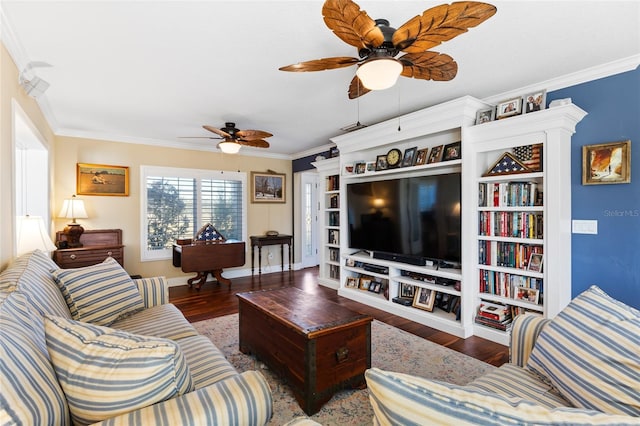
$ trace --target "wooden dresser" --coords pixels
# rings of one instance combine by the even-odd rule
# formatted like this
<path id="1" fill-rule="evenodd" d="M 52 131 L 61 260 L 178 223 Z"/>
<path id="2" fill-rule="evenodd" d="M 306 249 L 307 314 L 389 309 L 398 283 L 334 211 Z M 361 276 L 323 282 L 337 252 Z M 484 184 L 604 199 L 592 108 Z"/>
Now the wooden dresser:
<path id="1" fill-rule="evenodd" d="M 108 257 L 112 257 L 122 265 L 124 266 L 124 246 L 122 243 L 122 230 L 118 229 L 109 229 L 105 230 L 85 230 L 80 239 L 83 246 L 79 248 L 59 249 L 53 252 L 53 260 L 62 268 L 75 268 L 93 265 L 100 263 Z M 66 237 L 60 230 L 56 234 L 56 245 L 59 246 L 59 242 L 66 241 Z"/>

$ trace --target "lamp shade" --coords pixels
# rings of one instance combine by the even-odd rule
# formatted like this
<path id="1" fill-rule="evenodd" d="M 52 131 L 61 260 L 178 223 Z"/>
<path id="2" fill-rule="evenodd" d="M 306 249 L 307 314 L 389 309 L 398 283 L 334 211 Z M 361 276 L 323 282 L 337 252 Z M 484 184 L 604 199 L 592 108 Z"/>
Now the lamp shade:
<path id="1" fill-rule="evenodd" d="M 64 199 L 63 206 L 58 216 L 58 217 L 70 219 L 74 222 L 78 218 L 88 218 L 84 204 L 84 201 L 77 198 L 74 194 L 71 199 Z"/>
<path id="2" fill-rule="evenodd" d="M 241 147 L 241 145 L 235 142 L 224 141 L 224 142 L 219 143 L 218 146 L 224 154 L 225 153 L 230 154 L 234 154 L 238 153 Z"/>
<path id="3" fill-rule="evenodd" d="M 366 88 L 373 90 L 383 90 L 393 86 L 402 72 L 403 68 L 402 64 L 394 58 L 388 57 L 382 58 L 374 58 L 367 61 L 358 68 L 356 74 Z"/>
<path id="4" fill-rule="evenodd" d="M 25 253 L 38 249 L 46 252 L 50 252 L 57 249 L 56 248 L 46 230 L 44 223 L 43 218 L 39 216 L 17 216 L 17 243 L 16 247 L 17 255 L 19 256 Z"/>

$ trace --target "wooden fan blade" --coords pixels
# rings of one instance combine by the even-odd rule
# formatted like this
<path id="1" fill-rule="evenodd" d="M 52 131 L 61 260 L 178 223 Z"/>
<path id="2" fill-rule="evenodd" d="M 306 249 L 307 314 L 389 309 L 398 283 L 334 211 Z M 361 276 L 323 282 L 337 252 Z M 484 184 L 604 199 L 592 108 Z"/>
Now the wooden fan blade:
<path id="1" fill-rule="evenodd" d="M 236 142 L 244 146 L 247 146 L 261 148 L 269 148 L 270 144 L 268 142 L 261 139 L 258 139 L 254 140 L 237 140 Z"/>
<path id="2" fill-rule="evenodd" d="M 213 137 L 177 137 L 180 138 L 186 138 L 195 139 L 199 138 L 208 139 L 221 139 L 223 138 Z"/>
<path id="3" fill-rule="evenodd" d="M 359 62 L 359 58 L 347 57 L 334 57 L 330 58 L 326 58 L 313 60 L 290 65 L 279 68 L 280 71 L 301 72 L 321 71 L 351 66 Z"/>
<path id="4" fill-rule="evenodd" d="M 496 13 L 497 8 L 490 4 L 478 2 L 455 2 L 450 5 L 444 4 L 424 11 L 422 15 L 411 19 L 395 31 L 392 40 L 394 46 L 400 50 L 409 53 L 422 52 L 451 39 L 482 23 Z"/>
<path id="5" fill-rule="evenodd" d="M 444 81 L 449 81 L 456 77 L 458 67 L 456 62 L 448 55 L 430 51 L 427 52 L 406 54 L 397 59 L 403 64 L 402 76 L 425 80 Z"/>
<path id="6" fill-rule="evenodd" d="M 207 130 L 216 134 L 217 134 L 223 138 L 231 138 L 231 135 L 228 133 L 216 128 L 207 125 L 203 125 L 202 127 Z"/>
<path id="7" fill-rule="evenodd" d="M 242 130 L 235 133 L 240 138 L 247 141 L 262 139 L 274 136 L 272 134 L 264 131 L 258 130 Z"/>
<path id="8" fill-rule="evenodd" d="M 384 36 L 380 28 L 376 26 L 376 22 L 367 15 L 357 4 L 350 0 L 327 0 L 324 5 L 322 11 L 325 24 L 343 41 L 359 49 L 364 48 L 372 48 L 380 46 L 384 41 Z"/>
<path id="9" fill-rule="evenodd" d="M 349 99 L 355 99 L 371 91 L 371 90 L 365 87 L 360 80 L 356 74 L 352 80 L 349 86 Z"/>

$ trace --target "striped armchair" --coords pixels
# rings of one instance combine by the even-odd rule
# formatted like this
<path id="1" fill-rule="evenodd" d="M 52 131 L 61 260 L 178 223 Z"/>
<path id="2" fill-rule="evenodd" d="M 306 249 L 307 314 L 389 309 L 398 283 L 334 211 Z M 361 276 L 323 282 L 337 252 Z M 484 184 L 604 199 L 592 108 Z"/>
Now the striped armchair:
<path id="1" fill-rule="evenodd" d="M 0 425 L 69 425 L 73 424 L 136 425 L 265 425 L 272 415 L 272 397 L 268 384 L 259 371 L 238 373 L 209 339 L 198 334 L 175 306 L 169 304 L 166 282 L 162 277 L 131 280 L 115 262 L 74 270 L 60 270 L 46 254 L 38 251 L 19 257 L 0 276 Z"/>
<path id="2" fill-rule="evenodd" d="M 514 320 L 510 344 L 510 362 L 464 386 L 460 386 L 377 369 L 370 369 L 365 374 L 376 425 L 510 425 L 640 425 L 640 312 L 611 298 L 594 285 L 577 297 L 553 321 L 529 314 L 517 316 Z"/>

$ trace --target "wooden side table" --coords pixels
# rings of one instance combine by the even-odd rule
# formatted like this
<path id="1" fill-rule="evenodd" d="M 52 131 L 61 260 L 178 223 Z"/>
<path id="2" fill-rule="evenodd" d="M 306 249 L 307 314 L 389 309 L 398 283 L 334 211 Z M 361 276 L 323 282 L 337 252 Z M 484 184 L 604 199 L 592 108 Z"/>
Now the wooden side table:
<path id="1" fill-rule="evenodd" d="M 261 236 L 250 236 L 251 246 L 251 258 L 252 276 L 254 273 L 254 248 L 258 247 L 258 266 L 259 274 L 261 274 L 262 247 L 270 245 L 280 245 L 281 263 L 281 270 L 284 271 L 284 245 L 287 244 L 289 251 L 289 269 L 291 272 L 292 268 L 293 237 L 290 235 L 283 235 L 271 236 L 263 235 Z"/>
<path id="2" fill-rule="evenodd" d="M 53 252 L 53 261 L 62 268 L 75 268 L 94 265 L 103 262 L 107 257 L 111 257 L 124 266 L 124 246 L 122 243 L 122 230 L 118 229 L 110 229 L 106 230 L 88 230 L 83 233 L 80 240 L 84 247 L 67 249 L 59 249 Z M 56 234 L 56 245 L 58 246 L 61 241 L 66 241 L 66 237 L 60 230 Z"/>

